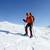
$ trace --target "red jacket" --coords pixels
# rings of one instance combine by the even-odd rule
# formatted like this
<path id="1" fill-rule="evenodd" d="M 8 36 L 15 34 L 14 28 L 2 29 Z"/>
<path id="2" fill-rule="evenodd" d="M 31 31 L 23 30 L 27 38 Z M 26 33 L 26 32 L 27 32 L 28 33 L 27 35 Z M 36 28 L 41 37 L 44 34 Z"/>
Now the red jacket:
<path id="1" fill-rule="evenodd" d="M 26 22 L 32 24 L 33 22 L 33 17 L 31 16 L 27 17 L 26 18 Z"/>

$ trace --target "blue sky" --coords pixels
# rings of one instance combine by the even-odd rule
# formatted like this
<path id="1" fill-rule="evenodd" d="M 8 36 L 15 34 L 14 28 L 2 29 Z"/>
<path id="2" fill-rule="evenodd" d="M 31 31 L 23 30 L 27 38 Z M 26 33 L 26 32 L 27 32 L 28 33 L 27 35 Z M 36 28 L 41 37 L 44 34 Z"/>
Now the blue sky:
<path id="1" fill-rule="evenodd" d="M 35 16 L 35 21 L 36 19 L 35 25 L 40 26 L 46 26 L 50 25 L 50 0 L 0 0 L 0 21 L 8 21 L 14 23 L 23 24 L 25 23 L 21 20 L 24 18 L 25 18 L 25 13 L 31 11 L 33 16 Z"/>

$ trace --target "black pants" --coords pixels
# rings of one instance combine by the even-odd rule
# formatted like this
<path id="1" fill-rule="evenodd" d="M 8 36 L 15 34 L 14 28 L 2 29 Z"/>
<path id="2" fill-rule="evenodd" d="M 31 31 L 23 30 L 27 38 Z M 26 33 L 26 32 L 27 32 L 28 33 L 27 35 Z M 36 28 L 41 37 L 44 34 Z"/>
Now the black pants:
<path id="1" fill-rule="evenodd" d="M 25 28 L 25 31 L 27 35 L 28 33 L 27 28 L 29 27 L 30 32 L 30 36 L 32 36 L 32 24 L 28 23 Z"/>

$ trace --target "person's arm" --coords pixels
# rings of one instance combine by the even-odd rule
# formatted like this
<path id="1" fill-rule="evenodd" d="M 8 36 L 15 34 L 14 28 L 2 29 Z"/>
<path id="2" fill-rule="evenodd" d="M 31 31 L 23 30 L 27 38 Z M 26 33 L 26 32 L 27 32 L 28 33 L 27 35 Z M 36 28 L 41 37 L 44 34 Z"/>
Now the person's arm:
<path id="1" fill-rule="evenodd" d="M 28 17 L 25 18 L 27 19 L 23 19 L 24 22 L 27 22 Z"/>
<path id="2" fill-rule="evenodd" d="M 27 22 L 25 21 L 27 20 L 23 19 L 24 22 Z"/>

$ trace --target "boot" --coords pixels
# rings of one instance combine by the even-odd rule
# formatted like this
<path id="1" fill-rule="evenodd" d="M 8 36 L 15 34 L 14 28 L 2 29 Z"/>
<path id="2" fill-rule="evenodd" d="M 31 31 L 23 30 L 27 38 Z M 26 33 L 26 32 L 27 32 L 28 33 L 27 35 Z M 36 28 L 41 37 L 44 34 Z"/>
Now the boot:
<path id="1" fill-rule="evenodd" d="M 30 32 L 30 38 L 32 38 L 33 37 L 32 32 L 31 30 Z"/>
<path id="2" fill-rule="evenodd" d="M 32 38 L 34 36 L 32 35 L 29 37 Z"/>

